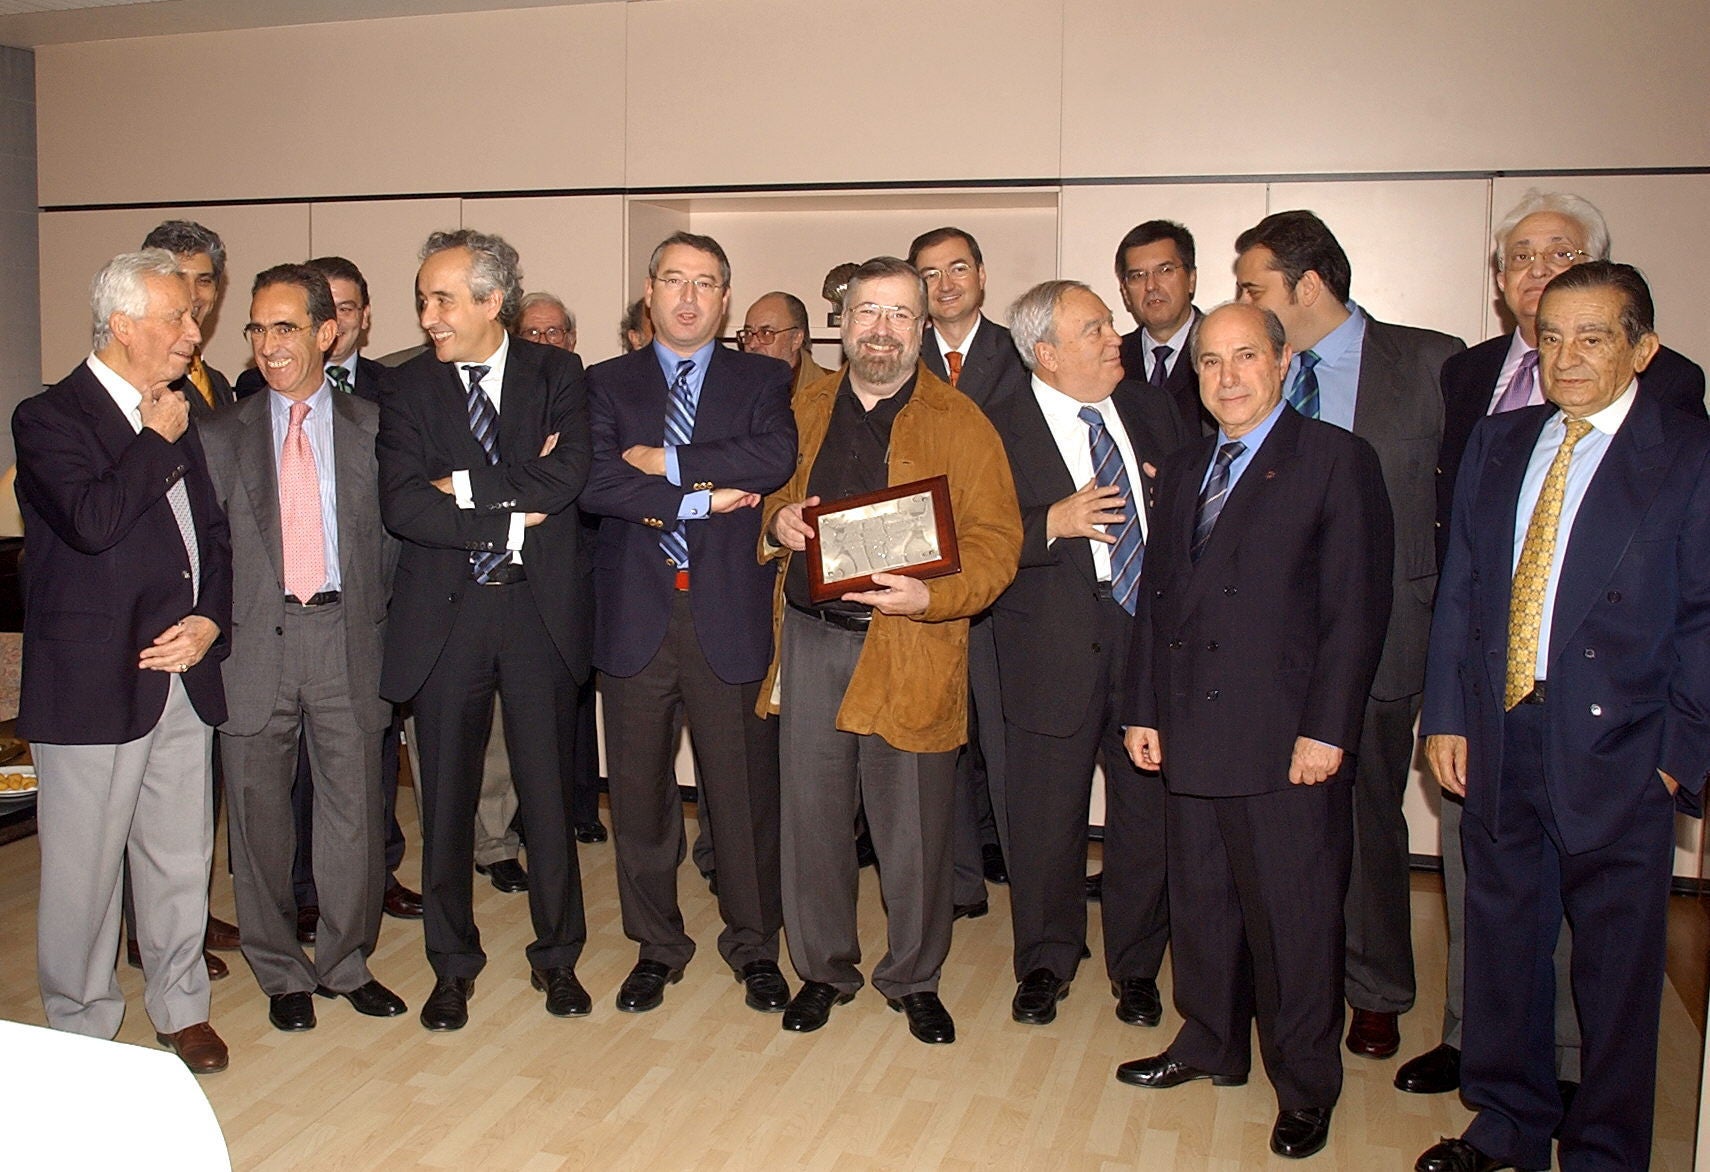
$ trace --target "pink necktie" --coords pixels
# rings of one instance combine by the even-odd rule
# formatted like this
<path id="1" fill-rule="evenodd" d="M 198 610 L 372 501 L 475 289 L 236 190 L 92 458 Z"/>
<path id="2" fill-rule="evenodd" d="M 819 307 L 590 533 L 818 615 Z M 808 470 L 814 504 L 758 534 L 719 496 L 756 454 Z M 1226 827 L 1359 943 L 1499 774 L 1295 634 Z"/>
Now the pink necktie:
<path id="1" fill-rule="evenodd" d="M 1497 402 L 1492 414 L 1508 412 L 1528 405 L 1535 385 L 1538 362 L 1538 352 L 1534 349 L 1525 354 L 1507 388 Z"/>
<path id="2" fill-rule="evenodd" d="M 288 429 L 280 459 L 279 490 L 285 591 L 301 602 L 306 602 L 318 592 L 326 580 L 323 522 L 318 477 L 313 453 L 303 429 L 304 419 L 311 409 L 305 402 L 292 403 Z"/>

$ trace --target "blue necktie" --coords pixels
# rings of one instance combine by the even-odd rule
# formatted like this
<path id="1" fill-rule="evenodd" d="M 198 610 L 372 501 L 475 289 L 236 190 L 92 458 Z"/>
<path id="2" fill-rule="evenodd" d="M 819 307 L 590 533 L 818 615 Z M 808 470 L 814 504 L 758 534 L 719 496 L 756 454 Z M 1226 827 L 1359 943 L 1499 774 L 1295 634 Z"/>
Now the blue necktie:
<path id="1" fill-rule="evenodd" d="M 694 414 L 690 396 L 690 378 L 695 366 L 693 360 L 683 359 L 678 364 L 676 376 L 669 390 L 665 422 L 664 438 L 667 445 L 677 446 L 686 445 L 691 441 L 694 423 Z M 669 564 L 680 571 L 689 567 L 689 552 L 686 527 L 680 519 L 662 534 L 660 544 Z"/>
<path id="2" fill-rule="evenodd" d="M 1196 564 L 1204 552 L 1229 493 L 1232 463 L 1247 449 L 1241 441 L 1228 441 L 1221 445 L 1216 455 L 1213 469 L 1199 497 L 1190 555 Z"/>
<path id="3" fill-rule="evenodd" d="M 1289 395 L 1289 405 L 1307 418 L 1316 419 L 1320 418 L 1320 398 L 1318 381 L 1314 368 L 1321 359 L 1311 348 L 1299 354 L 1299 367 Z"/>
<path id="4" fill-rule="evenodd" d="M 1161 389 L 1165 388 L 1168 372 L 1166 363 L 1173 350 L 1168 346 L 1156 346 L 1153 351 L 1155 362 L 1148 382 L 1151 386 Z"/>
<path id="5" fill-rule="evenodd" d="M 1133 615 L 1144 554 L 1144 549 L 1137 513 L 1139 503 L 1136 499 L 1120 453 L 1108 431 L 1103 417 L 1095 408 L 1088 406 L 1080 409 L 1079 418 L 1088 425 L 1090 446 L 1096 481 L 1101 486 L 1115 486 L 1125 499 L 1124 518 L 1116 528 L 1116 541 L 1110 550 L 1112 594 L 1127 613 Z"/>
<path id="6" fill-rule="evenodd" d="M 498 416 L 485 392 L 480 385 L 481 379 L 489 373 L 490 367 L 483 365 L 464 365 L 463 369 L 468 377 L 468 386 L 466 400 L 471 432 L 485 453 L 489 466 L 499 464 L 497 444 Z M 510 557 L 509 551 L 491 552 L 471 551 L 470 556 L 471 573 L 476 581 L 485 584 L 491 572 L 508 561 Z"/>

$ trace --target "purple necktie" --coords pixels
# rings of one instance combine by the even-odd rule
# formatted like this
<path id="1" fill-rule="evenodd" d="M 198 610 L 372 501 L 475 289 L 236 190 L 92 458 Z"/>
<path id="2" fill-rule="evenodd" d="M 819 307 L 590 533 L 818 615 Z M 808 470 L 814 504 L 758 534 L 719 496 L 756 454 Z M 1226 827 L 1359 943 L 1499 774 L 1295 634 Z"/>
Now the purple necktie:
<path id="1" fill-rule="evenodd" d="M 1538 362 L 1538 351 L 1534 349 L 1527 352 L 1523 357 L 1507 388 L 1500 397 L 1491 413 L 1498 414 L 1514 410 L 1528 405 L 1535 385 Z"/>

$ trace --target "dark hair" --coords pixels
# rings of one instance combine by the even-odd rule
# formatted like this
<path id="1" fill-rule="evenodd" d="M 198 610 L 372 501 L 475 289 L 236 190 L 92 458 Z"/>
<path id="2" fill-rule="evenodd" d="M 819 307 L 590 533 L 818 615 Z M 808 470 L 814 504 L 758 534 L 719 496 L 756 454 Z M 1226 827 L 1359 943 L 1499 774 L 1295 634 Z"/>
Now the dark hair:
<path id="1" fill-rule="evenodd" d="M 341 256 L 324 256 L 305 261 L 306 265 L 319 271 L 329 283 L 335 279 L 348 280 L 358 287 L 361 307 L 369 306 L 369 292 L 366 280 L 359 268 L 351 261 Z"/>
<path id="2" fill-rule="evenodd" d="M 184 220 L 168 220 L 156 226 L 142 242 L 142 248 L 163 248 L 177 256 L 190 256 L 200 253 L 208 254 L 212 265 L 215 282 L 223 280 L 226 263 L 226 251 L 220 236 L 215 232 L 196 222 Z"/>
<path id="3" fill-rule="evenodd" d="M 910 245 L 906 262 L 912 266 L 916 265 L 919 253 L 926 249 L 949 241 L 958 239 L 966 243 L 976 265 L 983 267 L 983 258 L 979 245 L 972 235 L 958 227 L 946 226 L 931 230 L 916 237 Z"/>
<path id="4" fill-rule="evenodd" d="M 891 256 L 878 256 L 870 259 L 860 264 L 849 277 L 842 300 L 842 308 L 846 313 L 855 300 L 855 293 L 858 286 L 866 282 L 893 277 L 906 277 L 911 279 L 916 289 L 922 314 L 926 312 L 928 298 L 925 282 L 914 267 L 899 258 Z"/>
<path id="5" fill-rule="evenodd" d="M 328 281 L 319 269 L 308 264 L 281 264 L 258 273 L 252 287 L 252 296 L 269 286 L 288 286 L 300 288 L 304 292 L 312 329 L 323 323 L 336 320 L 336 310 Z"/>
<path id="6" fill-rule="evenodd" d="M 620 343 L 625 353 L 633 352 L 629 337 L 631 333 L 643 333 L 646 309 L 643 299 L 638 298 L 627 307 L 620 321 Z"/>
<path id="7" fill-rule="evenodd" d="M 1274 256 L 1273 269 L 1283 273 L 1286 288 L 1291 294 L 1307 271 L 1316 271 L 1329 290 L 1341 303 L 1350 298 L 1351 268 L 1346 253 L 1324 223 L 1310 210 L 1292 210 L 1270 214 L 1236 239 L 1236 251 L 1238 255 L 1257 247 L 1266 247 Z"/>
<path id="8" fill-rule="evenodd" d="M 1544 298 L 1555 292 L 1605 288 L 1622 293 L 1623 303 L 1619 320 L 1629 344 L 1636 344 L 1647 334 L 1654 333 L 1654 304 L 1651 292 L 1642 274 L 1631 265 L 1603 260 L 1592 260 L 1567 268 L 1550 281 L 1544 291 Z"/>
<path id="9" fill-rule="evenodd" d="M 1136 226 L 1125 235 L 1117 249 L 1115 259 L 1116 276 L 1120 281 L 1125 275 L 1125 258 L 1128 250 L 1166 240 L 1173 241 L 1185 267 L 1190 270 L 1196 269 L 1196 255 L 1194 238 L 1189 230 L 1179 223 L 1167 220 L 1150 220 Z"/>
<path id="10" fill-rule="evenodd" d="M 664 251 L 670 246 L 681 245 L 709 254 L 718 261 L 721 284 L 728 287 L 731 281 L 731 267 L 727 256 L 721 245 L 712 236 L 679 231 L 673 233 L 658 244 L 651 254 L 648 265 L 648 276 L 651 280 L 657 276 L 659 264 Z"/>

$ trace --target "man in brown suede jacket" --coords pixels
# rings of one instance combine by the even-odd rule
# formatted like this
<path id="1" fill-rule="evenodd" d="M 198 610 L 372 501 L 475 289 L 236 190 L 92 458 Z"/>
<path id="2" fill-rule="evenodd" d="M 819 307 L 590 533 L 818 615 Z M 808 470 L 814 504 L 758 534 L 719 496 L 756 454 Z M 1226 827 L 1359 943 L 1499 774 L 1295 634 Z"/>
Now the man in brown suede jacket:
<path id="1" fill-rule="evenodd" d="M 897 258 L 879 257 L 859 267 L 845 293 L 842 335 L 847 365 L 798 393 L 794 405 L 801 453 L 792 479 L 765 500 L 761 557 L 783 559 L 774 605 L 776 658 L 761 693 L 763 711 L 780 713 L 782 880 L 785 924 L 791 960 L 804 984 L 784 1014 L 785 1030 L 815 1031 L 860 988 L 855 821 L 862 805 L 879 859 L 890 949 L 873 970 L 874 984 L 923 1043 L 952 1043 L 955 1025 L 936 994 L 952 924 L 951 822 L 956 748 L 967 738 L 967 622 L 1000 595 L 1016 573 L 1022 532 L 1013 484 L 1001 441 L 978 407 L 919 363 L 927 290 L 915 270 Z M 960 571 L 928 580 L 876 572 L 872 587 L 817 604 L 810 599 L 804 508 L 936 476 L 946 477 L 960 558 Z"/>

